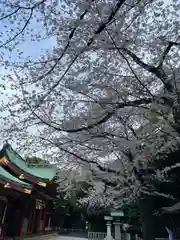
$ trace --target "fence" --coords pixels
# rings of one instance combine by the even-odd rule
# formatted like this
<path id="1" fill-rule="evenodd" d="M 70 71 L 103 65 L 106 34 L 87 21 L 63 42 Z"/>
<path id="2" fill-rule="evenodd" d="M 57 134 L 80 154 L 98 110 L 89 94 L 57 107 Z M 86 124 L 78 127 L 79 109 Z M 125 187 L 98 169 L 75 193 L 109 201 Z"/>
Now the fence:
<path id="1" fill-rule="evenodd" d="M 106 232 L 88 232 L 84 229 L 73 229 L 68 228 L 68 229 L 57 227 L 56 227 L 52 229 L 56 231 L 60 234 L 59 235 L 67 236 L 80 237 L 87 238 L 89 240 L 104 240 L 107 234 Z M 137 235 L 139 234 L 127 233 L 121 233 L 121 239 L 124 240 L 143 240 Z M 168 240 L 166 239 L 158 238 L 154 240 Z M 115 235 L 112 231 L 112 235 L 113 239 L 115 239 Z"/>
<path id="2" fill-rule="evenodd" d="M 104 232 L 88 232 L 88 240 L 104 240 L 105 236 L 106 238 L 106 233 Z M 136 234 L 122 233 L 121 239 L 124 240 L 143 240 Z M 155 238 L 155 240 L 168 240 L 168 238 Z M 180 240 L 180 238 L 175 238 L 176 240 Z M 114 235 L 114 234 L 112 234 L 112 236 L 115 240 Z"/>
<path id="3" fill-rule="evenodd" d="M 94 240 L 99 239 L 97 240 L 102 240 L 106 237 L 106 233 L 102 232 L 88 232 L 88 240 Z"/>
<path id="4" fill-rule="evenodd" d="M 104 232 L 88 232 L 88 240 L 102 240 L 106 237 L 106 233 Z M 141 240 L 137 234 L 123 233 L 122 232 L 121 238 L 122 236 L 122 240 Z M 113 233 L 112 235 L 113 239 L 115 237 Z"/>

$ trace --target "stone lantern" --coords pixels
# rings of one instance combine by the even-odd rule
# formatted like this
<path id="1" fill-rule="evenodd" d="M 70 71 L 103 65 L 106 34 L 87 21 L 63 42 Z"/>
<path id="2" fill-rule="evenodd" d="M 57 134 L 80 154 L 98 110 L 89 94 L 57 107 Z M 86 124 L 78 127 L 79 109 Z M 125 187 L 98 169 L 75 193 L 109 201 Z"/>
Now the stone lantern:
<path id="1" fill-rule="evenodd" d="M 106 240 L 114 240 L 111 234 L 111 222 L 113 219 L 113 217 L 109 216 L 104 216 L 104 220 L 105 220 L 108 222 L 106 223 L 107 227 L 107 234 L 105 238 L 103 239 Z"/>
<path id="2" fill-rule="evenodd" d="M 121 225 L 122 223 L 120 221 L 121 218 L 125 216 L 124 215 L 123 211 L 113 211 L 115 212 L 111 212 L 111 216 L 114 217 L 115 222 L 114 220 L 115 237 L 115 240 L 120 240 L 122 239 L 121 232 Z"/>

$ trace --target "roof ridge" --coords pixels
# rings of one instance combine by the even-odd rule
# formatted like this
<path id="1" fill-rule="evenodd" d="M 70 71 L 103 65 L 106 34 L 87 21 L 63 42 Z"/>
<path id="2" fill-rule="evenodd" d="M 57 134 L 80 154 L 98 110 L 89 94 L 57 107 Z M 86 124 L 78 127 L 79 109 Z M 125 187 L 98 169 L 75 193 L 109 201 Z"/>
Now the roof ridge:
<path id="1" fill-rule="evenodd" d="M 12 144 L 9 144 L 8 142 L 4 144 L 3 149 L 6 148 L 4 149 L 8 148 L 8 149 L 13 151 L 22 161 L 24 161 L 25 164 L 27 165 L 27 164 L 24 158 L 15 150 L 14 149 L 11 145 Z"/>

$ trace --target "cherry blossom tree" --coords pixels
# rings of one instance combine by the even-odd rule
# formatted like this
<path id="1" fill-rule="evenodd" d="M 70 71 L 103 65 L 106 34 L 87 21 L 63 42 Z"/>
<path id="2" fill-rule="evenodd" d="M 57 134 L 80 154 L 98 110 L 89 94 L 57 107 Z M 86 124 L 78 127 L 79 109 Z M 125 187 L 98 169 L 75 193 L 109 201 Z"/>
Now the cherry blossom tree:
<path id="1" fill-rule="evenodd" d="M 92 191 L 92 199 L 98 198 L 104 203 L 108 199 L 109 204 L 120 207 L 122 204 L 136 201 L 143 196 L 161 196 L 165 198 L 174 198 L 170 194 L 156 190 L 153 183 L 157 179 L 161 182 L 169 181 L 166 177 L 168 171 L 179 166 L 175 164 L 151 172 L 143 176 L 140 172 L 145 172 L 161 154 L 166 155 L 171 152 L 179 149 L 180 131 L 179 94 L 179 12 L 180 4 L 176 1 L 144 0 L 72 0 L 12 1 L 1 1 L 1 15 L 0 20 L 3 26 L 0 34 L 2 67 L 2 99 L 8 94 L 8 100 L 3 101 L 1 107 L 2 117 L 1 138 L 15 140 L 19 147 L 23 146 L 27 150 L 39 151 L 58 164 L 66 163 L 77 164 L 91 170 L 94 181 L 99 181 L 103 183 L 102 194 Z M 144 239 L 152 239 L 152 235 L 148 236 Z"/>

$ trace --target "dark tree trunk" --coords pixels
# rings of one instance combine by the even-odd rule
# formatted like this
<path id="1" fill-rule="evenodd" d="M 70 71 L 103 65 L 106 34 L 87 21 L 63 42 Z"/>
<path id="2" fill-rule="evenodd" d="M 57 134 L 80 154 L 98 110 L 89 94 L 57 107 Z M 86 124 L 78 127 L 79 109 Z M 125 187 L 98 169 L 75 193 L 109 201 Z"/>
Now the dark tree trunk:
<path id="1" fill-rule="evenodd" d="M 149 199 L 141 199 L 139 202 L 139 209 L 141 218 L 142 228 L 143 240 L 154 240 L 155 236 L 154 220 L 153 211 L 152 201 Z"/>
<path id="2" fill-rule="evenodd" d="M 174 107 L 173 105 L 173 109 L 172 114 L 173 112 L 174 122 L 175 122 L 174 127 L 177 133 L 180 135 L 180 103 L 176 104 Z"/>

